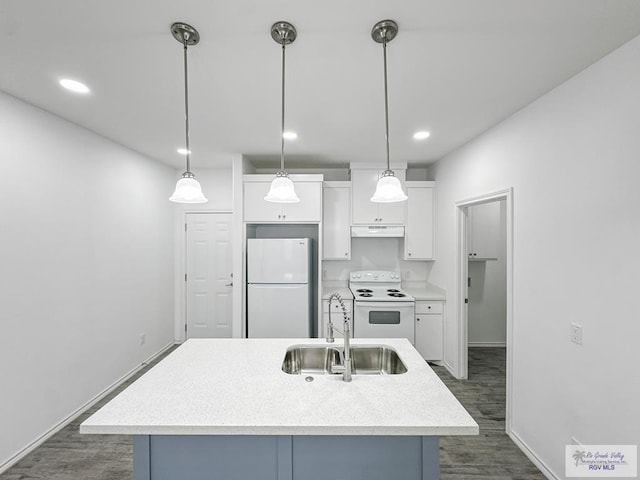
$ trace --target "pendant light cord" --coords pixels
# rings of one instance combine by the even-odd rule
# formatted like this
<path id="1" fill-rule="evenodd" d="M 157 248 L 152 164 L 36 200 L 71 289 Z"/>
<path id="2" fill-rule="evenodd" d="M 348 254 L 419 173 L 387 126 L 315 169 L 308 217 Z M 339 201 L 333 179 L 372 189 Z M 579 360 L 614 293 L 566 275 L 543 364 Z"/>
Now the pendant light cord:
<path id="1" fill-rule="evenodd" d="M 281 172 L 284 172 L 284 145 L 285 141 L 284 137 L 285 123 L 285 56 L 287 35 L 285 32 L 282 42 L 282 87 L 281 96 L 282 100 L 281 111 L 281 169 L 280 167 Z"/>
<path id="2" fill-rule="evenodd" d="M 185 94 L 185 130 L 186 146 L 185 144 L 186 152 L 186 165 L 187 169 L 185 173 L 190 173 L 190 154 L 189 131 L 189 113 L 188 90 L 188 73 L 187 44 L 189 37 L 189 33 L 184 33 L 183 42 L 184 50 L 183 48 L 184 56 L 184 78 L 185 82 L 184 86 Z"/>
<path id="3" fill-rule="evenodd" d="M 387 171 L 391 170 L 390 169 L 390 161 L 389 138 L 389 126 L 388 103 L 388 98 L 387 75 L 387 33 L 385 29 L 382 34 L 383 42 L 384 75 L 385 113 L 385 133 L 386 147 L 387 167 Z"/>

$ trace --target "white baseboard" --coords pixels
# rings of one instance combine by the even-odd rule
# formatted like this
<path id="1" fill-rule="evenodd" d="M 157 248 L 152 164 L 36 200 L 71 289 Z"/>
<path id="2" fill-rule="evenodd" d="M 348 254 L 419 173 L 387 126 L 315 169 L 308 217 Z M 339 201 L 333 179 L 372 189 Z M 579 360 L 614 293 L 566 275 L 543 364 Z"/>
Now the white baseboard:
<path id="1" fill-rule="evenodd" d="M 507 432 L 507 434 L 511 439 L 529 459 L 541 472 L 547 479 L 552 480 L 561 480 L 561 477 L 556 476 L 551 470 L 529 447 L 517 434 L 512 431 L 511 432 Z"/>
<path id="2" fill-rule="evenodd" d="M 468 347 L 488 347 L 486 348 L 497 347 L 506 348 L 506 342 L 468 342 Z"/>
<path id="3" fill-rule="evenodd" d="M 176 344 L 171 342 L 130 371 L 109 386 L 59 422 L 50 429 L 35 439 L 21 450 L 6 461 L 0 465 L 0 474 L 6 471 L 27 455 L 33 451 L 43 443 L 61 430 L 92 406 L 104 398 L 124 382 L 134 375 L 151 362 Z"/>

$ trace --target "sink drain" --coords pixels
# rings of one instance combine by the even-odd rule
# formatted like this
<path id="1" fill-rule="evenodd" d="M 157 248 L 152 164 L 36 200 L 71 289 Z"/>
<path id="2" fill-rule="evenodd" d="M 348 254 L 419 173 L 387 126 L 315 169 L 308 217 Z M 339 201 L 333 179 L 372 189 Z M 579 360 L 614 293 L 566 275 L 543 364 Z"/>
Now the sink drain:
<path id="1" fill-rule="evenodd" d="M 307 376 L 306 378 L 305 376 L 305 381 L 308 382 L 312 382 L 314 379 L 315 378 L 311 376 Z"/>

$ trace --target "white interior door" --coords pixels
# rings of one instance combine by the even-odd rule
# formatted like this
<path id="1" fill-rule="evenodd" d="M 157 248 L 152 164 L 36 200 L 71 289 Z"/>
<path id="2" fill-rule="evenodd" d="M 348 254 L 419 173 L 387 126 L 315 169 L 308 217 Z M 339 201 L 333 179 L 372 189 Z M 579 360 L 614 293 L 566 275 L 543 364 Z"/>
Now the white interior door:
<path id="1" fill-rule="evenodd" d="M 186 219 L 186 338 L 224 338 L 232 336 L 232 289 L 233 285 L 232 262 L 232 214 L 202 213 L 187 213 Z"/>

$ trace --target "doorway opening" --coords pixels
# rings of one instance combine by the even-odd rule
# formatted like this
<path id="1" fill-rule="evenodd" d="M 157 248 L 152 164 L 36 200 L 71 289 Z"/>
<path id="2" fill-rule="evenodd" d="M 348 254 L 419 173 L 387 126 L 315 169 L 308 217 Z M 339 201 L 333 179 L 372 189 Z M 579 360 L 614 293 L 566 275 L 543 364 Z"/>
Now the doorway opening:
<path id="1" fill-rule="evenodd" d="M 457 271 L 458 329 L 458 378 L 467 379 L 469 372 L 469 347 L 489 347 L 498 348 L 497 352 L 506 355 L 505 432 L 510 433 L 513 363 L 512 323 L 513 301 L 513 200 L 513 192 L 510 188 L 456 202 L 457 224 Z M 481 358 L 488 352 L 473 348 Z"/>

